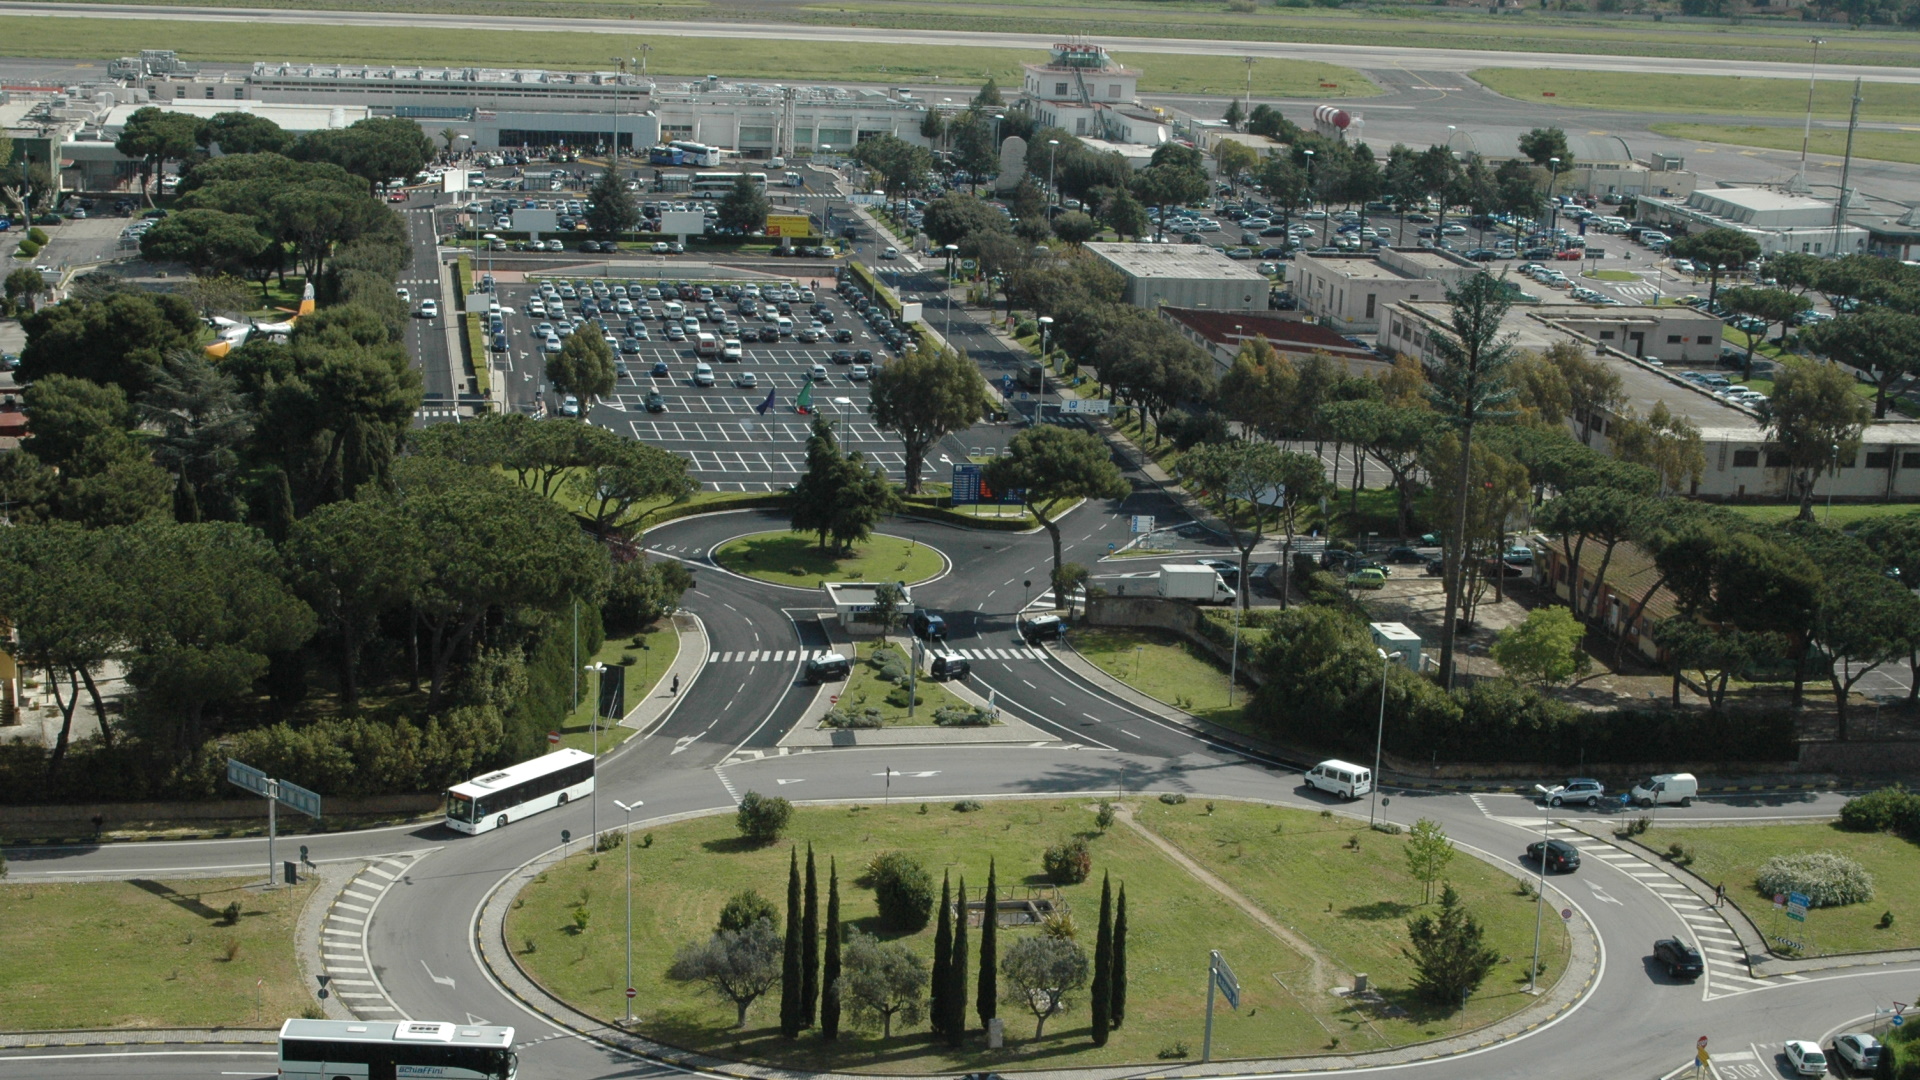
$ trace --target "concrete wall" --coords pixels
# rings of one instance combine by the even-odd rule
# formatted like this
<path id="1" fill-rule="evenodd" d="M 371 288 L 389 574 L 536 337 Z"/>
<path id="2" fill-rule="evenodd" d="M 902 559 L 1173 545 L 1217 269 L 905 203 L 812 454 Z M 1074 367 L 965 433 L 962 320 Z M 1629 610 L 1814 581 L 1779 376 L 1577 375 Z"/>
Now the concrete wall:
<path id="1" fill-rule="evenodd" d="M 107 830 L 138 822 L 215 821 L 265 822 L 266 802 L 258 797 L 197 802 L 172 802 L 19 806 L 0 806 L 0 830 L 17 832 L 19 826 L 87 822 L 97 815 L 103 818 Z M 438 793 L 422 793 L 351 798 L 327 797 L 323 807 L 328 816 L 373 814 L 386 815 L 426 813 L 442 805 L 444 796 Z M 307 822 L 307 817 L 282 807 L 280 816 L 282 828 Z"/>

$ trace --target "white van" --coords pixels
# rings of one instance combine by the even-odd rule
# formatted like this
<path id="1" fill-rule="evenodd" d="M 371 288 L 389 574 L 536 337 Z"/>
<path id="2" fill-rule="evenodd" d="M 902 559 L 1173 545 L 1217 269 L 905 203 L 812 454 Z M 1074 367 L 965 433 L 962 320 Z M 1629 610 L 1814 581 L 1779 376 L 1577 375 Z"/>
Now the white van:
<path id="1" fill-rule="evenodd" d="M 793 333 L 793 322 L 791 318 L 784 316 L 777 317 L 775 324 L 780 337 L 785 338 L 791 337 Z"/>
<path id="2" fill-rule="evenodd" d="M 1330 759 L 1315 766 L 1305 774 L 1305 783 L 1312 788 L 1351 799 L 1358 799 L 1373 791 L 1371 769 L 1336 759 Z"/>
<path id="3" fill-rule="evenodd" d="M 1651 807 L 1659 804 L 1689 806 L 1698 794 L 1698 783 L 1696 777 L 1689 773 L 1656 774 L 1643 784 L 1636 784 L 1631 790 L 1630 796 L 1634 804 L 1643 807 Z"/>
<path id="4" fill-rule="evenodd" d="M 718 340 L 713 334 L 706 332 L 699 332 L 696 338 L 696 355 L 704 357 L 717 355 L 719 349 Z"/>

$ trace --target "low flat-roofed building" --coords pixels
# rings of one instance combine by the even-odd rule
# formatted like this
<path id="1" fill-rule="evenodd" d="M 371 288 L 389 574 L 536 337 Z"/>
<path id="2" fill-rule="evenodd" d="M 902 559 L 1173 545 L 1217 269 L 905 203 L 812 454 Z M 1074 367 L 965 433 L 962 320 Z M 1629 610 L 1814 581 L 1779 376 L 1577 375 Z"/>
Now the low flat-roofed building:
<path id="1" fill-rule="evenodd" d="M 1374 333 L 1380 330 L 1382 314 L 1402 301 L 1442 300 L 1447 289 L 1479 272 L 1477 264 L 1448 252 L 1432 249 L 1385 249 L 1372 254 L 1298 255 L 1288 279 L 1304 313 L 1323 320 L 1335 330 L 1346 333 Z"/>
<path id="2" fill-rule="evenodd" d="M 1264 338 L 1278 353 L 1297 361 L 1313 355 L 1325 355 L 1341 363 L 1354 374 L 1378 374 L 1389 367 L 1372 349 L 1356 343 L 1326 327 L 1305 321 L 1292 313 L 1272 311 L 1227 311 L 1161 306 L 1160 314 L 1187 338 L 1210 353 L 1222 375 L 1231 368 L 1245 341 Z"/>
<path id="3" fill-rule="evenodd" d="M 1851 223 L 1835 224 L 1835 204 L 1829 200 L 1759 188 L 1727 187 L 1696 190 L 1682 199 L 1647 196 L 1636 201 L 1638 220 L 1687 232 L 1695 229 L 1728 228 L 1753 236 L 1760 244 L 1762 255 L 1790 252 L 1817 254 L 1842 254 L 1867 250 L 1867 230 Z"/>
<path id="4" fill-rule="evenodd" d="M 1174 306 L 1239 311 L 1264 310 L 1272 283 L 1246 263 L 1233 261 L 1211 246 L 1192 244 L 1087 243 L 1084 248 L 1122 274 L 1126 281 L 1123 299 L 1136 306 L 1150 310 L 1163 303 Z"/>
<path id="5" fill-rule="evenodd" d="M 1864 222 L 1868 235 L 1868 254 L 1910 262 L 1920 262 L 1920 207 L 1897 217 L 1885 217 Z"/>

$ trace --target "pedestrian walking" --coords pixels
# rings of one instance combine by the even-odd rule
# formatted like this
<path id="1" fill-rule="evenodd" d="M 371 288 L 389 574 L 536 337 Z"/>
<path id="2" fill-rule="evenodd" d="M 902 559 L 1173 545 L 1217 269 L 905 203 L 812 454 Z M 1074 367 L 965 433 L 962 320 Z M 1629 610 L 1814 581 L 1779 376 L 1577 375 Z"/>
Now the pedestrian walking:
<path id="1" fill-rule="evenodd" d="M 1724 905 L 1725 897 L 1725 888 L 1724 883 L 1716 884 L 1715 895 L 1715 907 L 1719 908 Z"/>
<path id="2" fill-rule="evenodd" d="M 671 690 L 671 694 L 677 694 L 680 684 L 680 678 L 678 674 L 675 674 L 672 679 Z"/>

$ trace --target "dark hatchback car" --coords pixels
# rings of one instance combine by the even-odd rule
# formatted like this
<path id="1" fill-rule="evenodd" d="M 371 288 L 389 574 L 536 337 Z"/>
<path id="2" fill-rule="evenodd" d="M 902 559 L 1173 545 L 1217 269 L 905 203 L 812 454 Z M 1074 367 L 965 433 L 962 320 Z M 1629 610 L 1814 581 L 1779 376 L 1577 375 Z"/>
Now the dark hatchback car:
<path id="1" fill-rule="evenodd" d="M 1561 840 L 1552 839 L 1543 842 L 1537 841 L 1527 846 L 1526 852 L 1529 860 L 1538 861 L 1544 859 L 1545 869 L 1554 872 L 1571 872 L 1579 868 L 1581 861 L 1578 850 L 1571 844 Z"/>
<path id="2" fill-rule="evenodd" d="M 1428 561 L 1428 556 L 1410 547 L 1395 547 L 1386 554 L 1384 561 L 1392 564 L 1421 565 Z"/>
<path id="3" fill-rule="evenodd" d="M 1669 975 L 1677 979 L 1696 979 L 1705 972 L 1701 955 L 1696 949 L 1676 938 L 1657 940 L 1654 944 L 1654 958 L 1667 969 Z"/>

